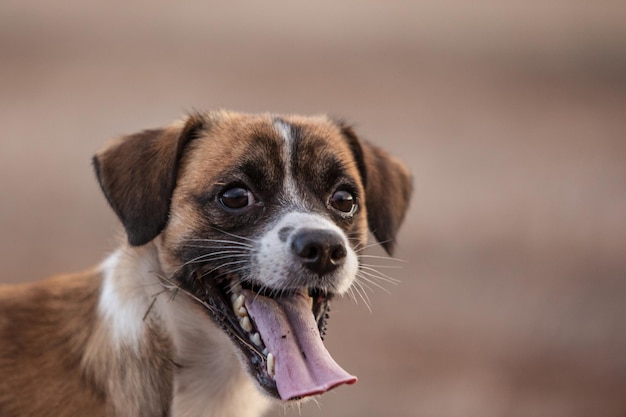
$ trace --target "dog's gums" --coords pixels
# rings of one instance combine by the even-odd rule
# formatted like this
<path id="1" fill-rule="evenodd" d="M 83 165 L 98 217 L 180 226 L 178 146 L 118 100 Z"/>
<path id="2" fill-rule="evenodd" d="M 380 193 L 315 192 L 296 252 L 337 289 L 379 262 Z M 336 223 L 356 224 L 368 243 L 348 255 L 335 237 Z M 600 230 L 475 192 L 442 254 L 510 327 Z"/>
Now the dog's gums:
<path id="1" fill-rule="evenodd" d="M 211 316 L 239 348 L 247 362 L 250 373 L 255 377 L 258 383 L 268 394 L 284 401 L 293 400 L 323 393 L 339 385 L 355 383 L 357 379 L 337 365 L 325 348 L 322 341 L 328 317 L 330 296 L 314 289 L 275 293 L 246 282 L 239 284 L 235 275 L 220 279 L 203 279 L 204 295 L 200 300 L 207 308 Z"/>

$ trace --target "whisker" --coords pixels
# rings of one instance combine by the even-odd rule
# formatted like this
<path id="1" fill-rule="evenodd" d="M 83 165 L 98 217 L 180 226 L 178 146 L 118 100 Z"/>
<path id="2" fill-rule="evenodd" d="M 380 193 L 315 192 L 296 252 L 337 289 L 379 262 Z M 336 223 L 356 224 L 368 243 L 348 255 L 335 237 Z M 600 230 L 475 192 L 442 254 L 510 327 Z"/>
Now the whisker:
<path id="1" fill-rule="evenodd" d="M 354 285 L 355 283 L 354 288 L 356 292 L 363 301 L 369 311 L 372 312 L 370 305 L 370 301 L 368 296 L 366 292 L 364 290 L 362 286 L 362 283 L 357 280 L 355 280 Z"/>
<path id="2" fill-rule="evenodd" d="M 366 303 L 365 299 L 363 297 L 360 292 L 360 288 L 359 284 L 357 280 L 355 280 L 354 283 L 354 285 L 350 288 L 354 290 L 354 294 L 358 296 L 362 301 Z"/>
<path id="3" fill-rule="evenodd" d="M 247 266 L 231 269 L 228 269 L 213 277 L 214 278 L 216 279 L 229 274 L 234 274 L 238 272 L 248 270 Z M 244 282 L 246 280 L 241 279 L 236 282 L 237 283 L 232 283 L 230 288 L 229 289 L 231 293 L 236 285 L 236 284 L 240 284 Z M 204 278 L 205 275 L 201 275 L 200 278 Z"/>
<path id="4" fill-rule="evenodd" d="M 373 280 L 365 276 L 361 275 L 357 275 L 357 278 L 365 281 L 379 288 L 388 294 L 390 294 L 390 291 L 379 284 Z M 371 288 L 369 287 L 367 288 L 371 289 L 369 290 L 373 292 Z"/>
<path id="5" fill-rule="evenodd" d="M 247 254 L 228 254 L 230 255 L 216 256 L 214 257 L 210 256 L 202 257 L 201 259 L 197 259 L 189 262 L 185 264 L 187 265 L 195 263 L 201 263 L 209 261 L 216 261 L 225 259 L 240 258 L 247 258 L 251 255 Z M 212 254 L 210 255 L 214 255 L 216 254 Z"/>
<path id="6" fill-rule="evenodd" d="M 381 272 L 374 268 L 367 266 L 361 265 L 360 271 L 364 273 L 373 278 L 375 278 L 381 281 L 387 282 L 394 285 L 398 285 L 401 281 L 395 278 L 389 276 Z"/>
<path id="7" fill-rule="evenodd" d="M 234 245 L 230 246 L 226 245 L 216 245 L 212 246 L 195 244 L 184 244 L 183 247 L 190 248 L 211 249 L 232 249 L 242 251 L 242 250 L 249 251 L 250 251 L 250 247 L 246 246 L 240 246 Z"/>
<path id="8" fill-rule="evenodd" d="M 358 302 L 354 293 L 354 291 L 352 287 L 349 287 L 347 293 L 350 298 L 358 305 Z"/>
<path id="9" fill-rule="evenodd" d="M 185 241 L 194 242 L 219 243 L 223 243 L 241 246 L 244 247 L 249 247 L 247 248 L 253 247 L 253 245 L 249 243 L 245 242 L 241 242 L 233 240 L 225 239 L 221 239 L 201 238 L 190 238 Z"/>
<path id="10" fill-rule="evenodd" d="M 366 266 L 372 268 L 394 269 L 396 270 L 405 268 L 403 267 L 405 266 L 395 265 L 382 265 L 365 263 L 361 263 L 360 266 Z"/>
<path id="11" fill-rule="evenodd" d="M 165 287 L 162 290 L 152 295 L 152 300 L 147 309 L 142 319 L 144 323 L 157 300 L 158 296 L 168 291 Z"/>
<path id="12" fill-rule="evenodd" d="M 179 272 L 185 267 L 194 263 L 198 263 L 199 262 L 204 261 L 209 258 L 214 254 L 212 253 L 206 253 L 208 254 L 203 254 L 192 259 L 184 263 L 171 273 L 170 276 L 174 276 L 175 274 Z"/>
<path id="13" fill-rule="evenodd" d="M 189 291 L 183 288 L 172 280 L 166 277 L 159 274 L 155 274 L 163 283 L 163 287 L 169 290 L 178 291 L 182 292 L 193 299 L 198 302 L 209 310 L 218 312 L 212 307 L 203 300 L 199 298 Z"/>
<path id="14" fill-rule="evenodd" d="M 229 283 L 228 287 L 226 290 L 227 294 L 233 294 L 235 290 L 236 287 L 242 284 L 245 280 L 241 277 L 237 277 L 237 280 L 230 280 Z M 244 266 L 237 268 L 229 269 L 217 275 L 215 278 L 218 278 L 225 275 L 231 274 L 235 274 L 239 272 L 244 271 L 248 269 L 246 266 Z"/>
<path id="15" fill-rule="evenodd" d="M 238 261 L 228 262 L 218 266 L 202 274 L 201 277 L 203 277 L 215 271 L 227 266 L 241 264 L 247 264 L 248 262 L 248 260 L 240 260 Z"/>
<path id="16" fill-rule="evenodd" d="M 370 292 L 374 293 L 374 291 L 366 282 L 370 282 L 368 281 L 361 276 L 357 276 L 356 278 L 356 282 L 358 282 L 361 286 L 365 293 L 366 291 L 364 290 L 368 290 Z M 365 282 L 362 281 L 367 281 Z"/>
<path id="17" fill-rule="evenodd" d="M 391 240 L 388 240 L 379 242 L 376 241 L 373 243 L 365 245 L 361 248 L 360 247 L 359 251 L 362 251 L 373 247 L 380 246 L 385 243 L 387 243 L 391 242 Z"/>
<path id="18" fill-rule="evenodd" d="M 233 250 L 221 250 L 213 252 L 208 252 L 199 256 L 211 256 L 215 255 L 232 254 L 242 254 L 249 255 L 250 253 L 249 251 Z"/>
<path id="19" fill-rule="evenodd" d="M 137 285 L 136 288 L 145 288 L 153 286 L 162 286 L 162 284 L 159 280 L 159 282 L 152 282 L 144 284 Z M 158 274 L 154 271 L 148 271 L 151 273 L 155 275 Z"/>
<path id="20" fill-rule="evenodd" d="M 256 242 L 255 240 L 242 236 L 231 233 L 218 228 L 213 226 L 211 226 L 213 229 L 221 233 L 240 239 L 254 243 Z"/>
<path id="21" fill-rule="evenodd" d="M 398 258 L 391 257 L 387 256 L 383 256 L 367 254 L 358 254 L 359 258 L 367 258 L 387 260 L 397 262 L 404 263 L 408 263 L 408 261 Z"/>

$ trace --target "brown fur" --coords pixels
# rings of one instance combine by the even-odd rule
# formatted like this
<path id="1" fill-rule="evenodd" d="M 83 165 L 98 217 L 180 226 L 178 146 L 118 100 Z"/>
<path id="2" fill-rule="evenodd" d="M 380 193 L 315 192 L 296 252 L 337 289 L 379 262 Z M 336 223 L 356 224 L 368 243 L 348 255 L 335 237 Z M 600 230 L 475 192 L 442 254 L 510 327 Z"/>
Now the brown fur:
<path id="1" fill-rule="evenodd" d="M 85 410 L 94 410 L 92 416 L 103 416 L 104 387 L 96 383 L 82 362 L 84 353 L 97 336 L 94 328 L 98 320 L 95 310 L 101 279 L 93 270 L 84 274 L 60 276 L 38 283 L 0 289 L 0 369 L 0 415 L 7 417 L 55 415 L 69 417 L 83 414 Z M 72 402 L 66 402 L 68 398 L 72 398 Z"/>

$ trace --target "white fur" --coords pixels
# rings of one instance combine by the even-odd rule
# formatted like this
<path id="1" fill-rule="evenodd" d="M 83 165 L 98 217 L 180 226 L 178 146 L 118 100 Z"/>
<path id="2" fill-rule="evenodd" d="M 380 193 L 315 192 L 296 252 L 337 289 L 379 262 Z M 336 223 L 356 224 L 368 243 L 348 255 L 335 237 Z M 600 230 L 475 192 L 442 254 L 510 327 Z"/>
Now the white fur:
<path id="1" fill-rule="evenodd" d="M 276 121 L 274 125 L 283 140 L 283 156 L 285 169 L 284 194 L 289 202 L 297 202 L 299 198 L 298 188 L 292 175 L 291 158 L 293 137 L 291 135 L 291 129 L 287 124 L 281 121 Z"/>
<path id="2" fill-rule="evenodd" d="M 110 327 L 113 346 L 118 348 L 129 347 L 138 353 L 139 343 L 144 336 L 144 327 L 143 318 L 149 307 L 151 300 L 146 292 L 147 286 L 155 283 L 149 271 L 154 266 L 145 261 L 135 267 L 136 272 L 132 277 L 127 275 L 125 265 L 126 261 L 124 251 L 120 249 L 108 257 L 101 265 L 103 281 L 98 308 L 101 315 Z M 158 290 L 159 286 L 151 288 Z M 139 257 L 142 261 L 145 257 Z"/>
<path id="3" fill-rule="evenodd" d="M 100 315 L 110 326 L 113 346 L 121 351 L 129 347 L 137 352 L 143 338 L 150 336 L 145 330 L 144 317 L 149 310 L 151 322 L 160 326 L 171 338 L 175 351 L 174 362 L 183 367 L 175 370 L 174 385 L 174 395 L 171 411 L 172 417 L 221 417 L 234 416 L 249 417 L 261 415 L 269 405 L 269 400 L 263 397 L 243 369 L 228 338 L 199 306 L 182 293 L 164 292 L 157 275 L 162 273 L 155 245 L 151 243 L 142 247 L 121 249 L 110 256 L 100 265 L 104 279 L 99 304 Z"/>
<path id="4" fill-rule="evenodd" d="M 321 215 L 309 213 L 295 212 L 289 212 L 261 236 L 256 253 L 256 271 L 252 274 L 263 284 L 275 288 L 285 288 L 290 275 L 290 268 L 294 260 L 289 242 L 282 242 L 279 237 L 279 231 L 286 227 L 294 228 L 293 234 L 300 228 L 310 228 L 333 231 L 340 235 L 347 252 L 345 262 L 334 272 L 335 292 L 342 294 L 346 292 L 351 285 L 358 270 L 358 260 L 356 254 L 349 244 L 344 232 L 335 224 Z"/>

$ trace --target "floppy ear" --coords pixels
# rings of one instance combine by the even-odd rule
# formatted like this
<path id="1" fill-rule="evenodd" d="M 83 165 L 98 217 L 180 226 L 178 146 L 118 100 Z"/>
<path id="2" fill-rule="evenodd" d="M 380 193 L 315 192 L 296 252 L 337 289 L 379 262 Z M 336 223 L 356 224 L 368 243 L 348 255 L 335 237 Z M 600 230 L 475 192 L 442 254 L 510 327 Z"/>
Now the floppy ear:
<path id="1" fill-rule="evenodd" d="M 409 203 L 412 191 L 411 175 L 406 166 L 381 149 L 358 138 L 350 126 L 340 124 L 341 132 L 347 140 L 356 160 L 365 191 L 365 197 L 369 229 L 377 240 L 381 244 L 388 254 L 392 255 L 395 244 L 396 234 L 405 216 Z"/>
<path id="2" fill-rule="evenodd" d="M 93 163 L 99 183 L 108 201 L 125 228 L 129 243 L 135 247 L 148 243 L 160 233 L 167 223 L 171 198 L 176 182 L 178 166 L 186 144 L 197 136 L 200 129 L 204 126 L 205 120 L 201 115 L 191 115 L 185 122 L 163 128 L 144 131 L 119 138 L 99 152 L 93 158 Z"/>

